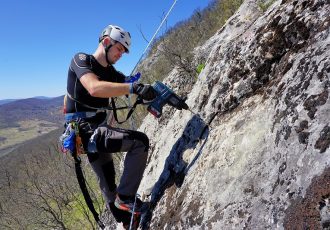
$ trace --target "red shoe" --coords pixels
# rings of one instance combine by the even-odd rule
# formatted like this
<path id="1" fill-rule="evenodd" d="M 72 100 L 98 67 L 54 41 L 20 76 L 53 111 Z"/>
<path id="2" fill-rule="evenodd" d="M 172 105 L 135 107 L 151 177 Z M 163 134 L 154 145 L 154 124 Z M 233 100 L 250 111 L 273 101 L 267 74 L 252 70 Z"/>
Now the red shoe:
<path id="1" fill-rule="evenodd" d="M 125 199 L 121 199 L 119 195 L 117 194 L 116 198 L 114 203 L 117 208 L 121 210 L 136 214 L 136 215 L 140 215 L 142 211 L 142 207 L 143 203 L 139 198 L 135 198 L 134 196 L 130 197 L 125 197 Z"/>

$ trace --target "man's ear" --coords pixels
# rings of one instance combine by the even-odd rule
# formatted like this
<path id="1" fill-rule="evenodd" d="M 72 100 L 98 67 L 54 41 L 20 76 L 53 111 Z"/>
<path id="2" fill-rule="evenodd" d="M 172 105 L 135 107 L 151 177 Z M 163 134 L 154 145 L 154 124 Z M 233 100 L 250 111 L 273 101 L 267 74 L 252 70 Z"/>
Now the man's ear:
<path id="1" fill-rule="evenodd" d="M 109 46 L 110 44 L 110 37 L 105 37 L 102 42 L 102 43 L 105 48 Z"/>

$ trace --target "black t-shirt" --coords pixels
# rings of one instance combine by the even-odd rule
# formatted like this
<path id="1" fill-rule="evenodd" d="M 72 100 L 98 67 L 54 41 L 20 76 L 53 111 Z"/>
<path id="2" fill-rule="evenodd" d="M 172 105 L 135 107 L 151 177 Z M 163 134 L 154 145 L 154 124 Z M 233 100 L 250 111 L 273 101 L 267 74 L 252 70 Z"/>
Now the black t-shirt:
<path id="1" fill-rule="evenodd" d="M 87 111 L 96 111 L 83 105 L 84 104 L 93 107 L 99 108 L 108 106 L 109 100 L 108 98 L 102 98 L 92 97 L 88 92 L 83 86 L 79 80 L 84 74 L 92 72 L 92 73 L 96 74 L 101 81 L 116 82 L 123 83 L 125 80 L 125 75 L 119 72 L 111 65 L 107 67 L 104 67 L 98 63 L 98 61 L 91 55 L 83 53 L 77 53 L 73 58 L 70 65 L 68 72 L 67 87 L 67 91 L 70 96 L 67 99 L 66 106 L 66 111 L 67 113 Z M 72 100 L 70 97 L 71 95 L 76 101 Z"/>

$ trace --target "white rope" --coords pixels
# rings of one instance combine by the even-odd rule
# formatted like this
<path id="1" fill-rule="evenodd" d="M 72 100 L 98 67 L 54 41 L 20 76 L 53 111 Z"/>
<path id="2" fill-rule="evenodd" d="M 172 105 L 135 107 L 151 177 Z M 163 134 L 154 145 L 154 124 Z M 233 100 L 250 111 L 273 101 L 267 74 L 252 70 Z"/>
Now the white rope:
<path id="1" fill-rule="evenodd" d="M 140 57 L 138 61 L 131 72 L 130 76 L 132 76 L 134 72 L 135 72 L 138 65 L 144 56 L 149 47 L 154 39 L 158 33 L 160 29 L 166 20 L 170 13 L 174 7 L 177 1 L 178 0 L 174 0 L 174 1 L 172 5 L 168 11 L 164 18 L 158 27 L 156 31 L 153 35 L 151 39 L 147 45 L 145 49 Z M 136 130 L 136 125 L 133 116 L 132 116 L 130 120 L 131 124 L 131 128 L 132 130 Z M 128 99 L 128 106 L 131 106 L 131 97 L 129 94 Z"/>
<path id="2" fill-rule="evenodd" d="M 177 1 L 178 0 L 174 0 L 173 4 L 172 5 L 168 11 L 166 15 L 160 24 L 156 31 L 153 35 L 151 39 L 147 45 L 140 58 L 133 69 L 131 73 L 131 75 L 133 74 L 136 69 L 136 68 L 140 62 L 146 52 L 154 39 L 158 33 L 160 29 L 166 20 L 170 13 L 174 7 Z"/>
<path id="3" fill-rule="evenodd" d="M 132 230 L 132 228 L 134 220 L 134 214 L 136 205 L 137 197 L 140 195 L 136 194 L 133 207 L 132 213 L 131 217 L 129 230 Z"/>
<path id="4" fill-rule="evenodd" d="M 130 76 L 132 76 L 141 60 L 151 44 L 154 39 L 158 33 L 160 29 L 163 25 L 169 15 L 174 7 L 177 1 L 178 0 L 174 0 L 174 1 L 167 13 L 160 24 L 157 29 L 153 35 L 151 39 L 144 50 L 138 61 L 131 72 Z M 136 201 L 139 195 L 137 194 L 136 194 L 134 202 L 133 209 L 131 217 L 129 230 L 131 230 L 134 219 L 134 214 L 136 203 Z M 136 129 L 135 124 L 133 117 L 131 119 L 131 127 L 134 131 Z M 128 98 L 128 102 L 129 106 L 131 106 L 130 95 Z"/>

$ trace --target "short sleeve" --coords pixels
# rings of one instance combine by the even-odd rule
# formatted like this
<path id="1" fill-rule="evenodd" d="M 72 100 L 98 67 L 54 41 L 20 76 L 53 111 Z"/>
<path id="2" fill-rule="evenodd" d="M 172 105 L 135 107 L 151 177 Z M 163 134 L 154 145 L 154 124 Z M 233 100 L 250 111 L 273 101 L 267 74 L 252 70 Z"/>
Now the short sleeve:
<path id="1" fill-rule="evenodd" d="M 78 53 L 73 57 L 70 68 L 75 72 L 78 79 L 80 79 L 84 74 L 92 72 L 92 66 L 90 56 L 84 53 Z"/>

